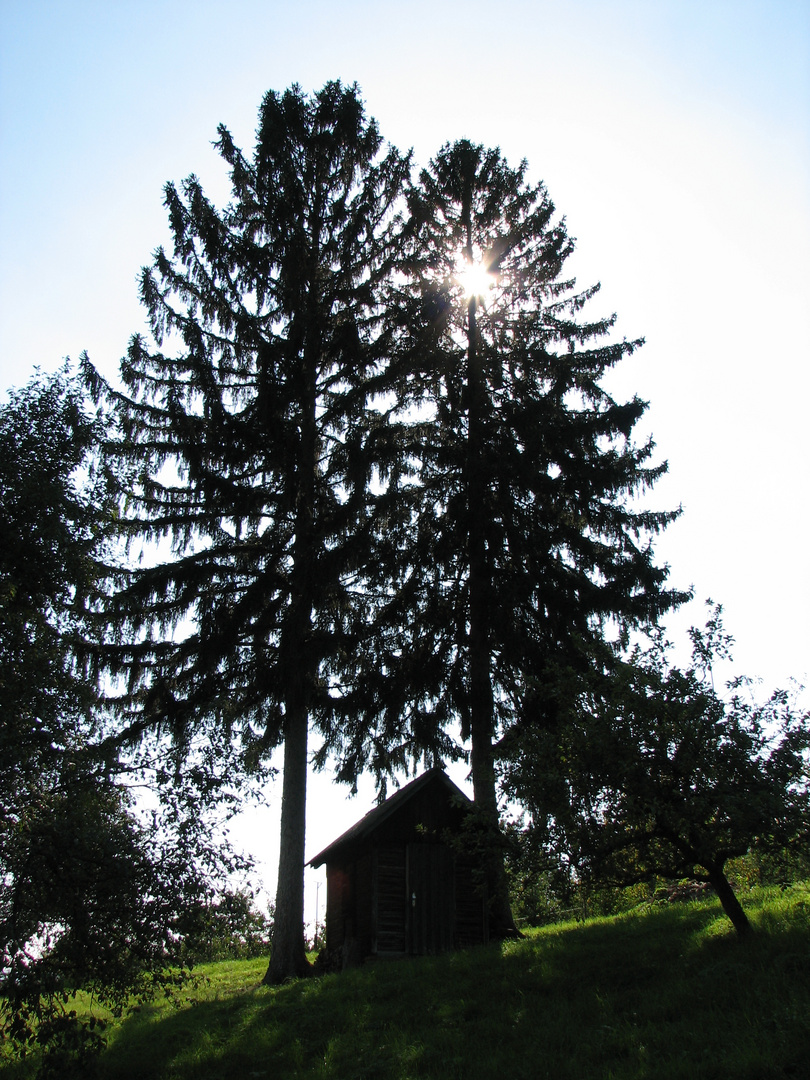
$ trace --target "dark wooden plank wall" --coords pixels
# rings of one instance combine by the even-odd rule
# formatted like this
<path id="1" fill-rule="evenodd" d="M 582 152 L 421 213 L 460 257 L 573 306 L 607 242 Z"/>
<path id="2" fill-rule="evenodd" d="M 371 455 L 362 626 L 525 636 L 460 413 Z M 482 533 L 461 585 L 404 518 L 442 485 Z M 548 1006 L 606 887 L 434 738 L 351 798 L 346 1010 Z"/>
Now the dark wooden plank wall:
<path id="1" fill-rule="evenodd" d="M 327 866 L 327 897 L 326 936 L 327 946 L 330 950 L 342 948 L 345 940 L 347 922 L 352 923 L 351 900 L 351 877 L 350 868 L 339 865 Z"/>
<path id="2" fill-rule="evenodd" d="M 405 954 L 407 950 L 406 927 L 406 851 L 404 845 L 385 845 L 376 849 L 376 887 L 375 891 L 376 907 L 375 916 L 376 932 L 373 952 L 385 954 Z"/>
<path id="3" fill-rule="evenodd" d="M 373 856 L 372 852 L 367 852 L 357 860 L 353 868 L 353 878 L 355 886 L 355 936 L 359 944 L 361 956 L 367 955 L 372 951 L 373 933 L 373 874 L 372 870 Z"/>

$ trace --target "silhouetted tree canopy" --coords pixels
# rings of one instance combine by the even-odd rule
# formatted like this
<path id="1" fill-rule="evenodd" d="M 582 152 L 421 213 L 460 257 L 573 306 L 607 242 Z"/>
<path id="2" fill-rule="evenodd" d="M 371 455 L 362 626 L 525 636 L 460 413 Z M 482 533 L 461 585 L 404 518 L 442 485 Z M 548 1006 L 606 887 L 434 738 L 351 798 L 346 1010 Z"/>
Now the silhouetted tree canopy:
<path id="1" fill-rule="evenodd" d="M 310 97 L 297 88 L 264 96 L 253 157 L 245 156 L 222 125 L 216 147 L 231 169 L 232 200 L 223 211 L 209 203 L 196 176 L 165 188 L 174 251 L 159 250 L 141 278 L 141 297 L 149 315 L 154 343 L 135 337 L 121 366 L 122 392 L 114 392 L 88 370 L 91 381 L 118 409 L 121 436 L 109 450 L 130 473 L 122 532 L 135 542 L 161 545 L 154 563 L 134 570 L 107 611 L 122 636 L 120 650 L 106 653 L 112 670 L 128 680 L 122 701 L 137 728 L 157 727 L 171 733 L 178 749 L 195 734 L 225 732 L 241 742 L 246 763 L 263 761 L 277 746 L 284 745 L 281 851 L 269 980 L 307 972 L 302 916 L 308 730 L 338 731 L 355 675 L 353 657 L 357 628 L 366 623 L 362 568 L 367 559 L 368 488 L 373 467 L 368 449 L 383 418 L 372 406 L 387 391 L 386 372 L 394 334 L 393 305 L 386 302 L 397 263 L 400 200 L 409 165 L 393 148 L 384 152 L 376 124 L 366 119 L 357 88 L 331 83 Z M 363 717 L 362 695 L 354 695 L 351 708 Z"/>
<path id="2" fill-rule="evenodd" d="M 86 989 L 98 1003 L 119 1013 L 133 997 L 142 999 L 182 978 L 178 919 L 235 864 L 209 834 L 197 789 L 164 775 L 152 815 L 136 814 L 123 778 L 145 779 L 144 761 L 123 755 L 104 724 L 94 662 L 96 613 L 110 570 L 108 537 L 115 504 L 99 452 L 100 422 L 89 409 L 79 381 L 66 369 L 52 376 L 38 375 L 0 407 L 0 971 L 0 1029 L 21 1054 L 37 1044 L 43 1053 L 41 1075 L 65 1076 L 82 1069 L 103 1044 L 103 1024 L 77 1016 L 67 1005 L 74 988 Z"/>
<path id="3" fill-rule="evenodd" d="M 793 694 L 778 690 L 762 703 L 755 700 L 750 679 L 733 679 L 725 695 L 714 689 L 710 665 L 727 654 L 731 643 L 716 607 L 704 630 L 692 629 L 693 662 L 684 669 L 670 663 L 671 647 L 660 631 L 653 632 L 646 648 L 639 647 L 609 671 L 561 679 L 560 695 L 569 705 L 554 725 L 527 728 L 507 772 L 507 789 L 527 808 L 530 823 L 525 841 L 550 849 L 571 862 L 578 873 L 597 881 L 629 885 L 655 875 L 709 881 L 740 936 L 750 933 L 750 926 L 723 870 L 728 860 L 756 848 L 774 851 L 793 844 L 806 848 L 810 835 L 810 715 L 798 708 Z"/>
<path id="4" fill-rule="evenodd" d="M 150 549 L 149 559 L 122 577 L 106 612 L 118 637 L 104 652 L 107 669 L 123 689 L 117 704 L 133 738 L 147 730 L 170 733 L 179 760 L 192 739 L 239 744 L 248 767 L 284 745 L 281 853 L 270 980 L 304 972 L 303 871 L 308 736 L 318 731 L 317 765 L 331 756 L 343 781 L 371 768 L 383 787 L 388 773 L 469 752 L 476 800 L 495 834 L 497 826 L 497 759 L 505 739 L 536 713 L 547 689 L 546 669 L 564 656 L 585 666 L 604 633 L 652 620 L 682 599 L 653 561 L 650 539 L 676 515 L 632 504 L 666 469 L 651 462 L 652 443 L 632 440 L 645 403 L 615 401 L 601 384 L 606 373 L 641 343 L 611 340 L 614 318 L 587 319 L 582 313 L 597 289 L 579 290 L 563 269 L 574 247 L 542 184 L 533 186 L 497 152 L 464 141 L 444 147 L 414 183 L 408 159 L 383 145 L 375 123 L 366 119 L 357 88 L 331 83 L 309 97 L 297 87 L 263 98 L 253 157 L 245 156 L 222 126 L 216 148 L 231 169 L 231 202 L 218 210 L 195 176 L 165 189 L 174 249 L 157 251 L 140 284 L 154 340 L 135 337 L 121 366 L 121 390 L 106 385 L 87 364 L 88 381 L 116 410 L 119 434 L 107 447 L 125 481 L 120 530 L 130 543 Z M 492 857 L 492 888 L 508 929 L 500 860 Z M 493 281 L 467 287 L 477 262 Z"/>
<path id="5" fill-rule="evenodd" d="M 579 289 L 565 268 L 574 246 L 543 185 L 527 183 L 525 163 L 512 169 L 497 151 L 464 141 L 444 146 L 409 193 L 408 292 L 404 301 L 400 364 L 410 372 L 396 427 L 409 468 L 391 469 L 384 498 L 379 501 L 379 544 L 370 579 L 380 601 L 366 680 L 387 703 L 382 730 L 359 729 L 354 766 L 387 755 L 398 764 L 426 748 L 442 753 L 441 733 L 459 732 L 469 750 L 476 805 L 496 829 L 498 756 L 517 728 L 553 708 L 547 672 L 563 661 L 587 667 L 606 632 L 618 635 L 631 626 L 652 622 L 687 596 L 666 586 L 667 570 L 654 563 L 650 542 L 678 513 L 648 510 L 636 501 L 667 469 L 652 461 L 653 441 L 634 442 L 633 432 L 647 405 L 638 398 L 617 402 L 603 386 L 605 375 L 643 342 L 611 339 L 615 317 L 587 317 L 599 286 Z M 499 901 L 495 924 L 511 929 L 499 859 L 494 858 L 490 885 Z"/>

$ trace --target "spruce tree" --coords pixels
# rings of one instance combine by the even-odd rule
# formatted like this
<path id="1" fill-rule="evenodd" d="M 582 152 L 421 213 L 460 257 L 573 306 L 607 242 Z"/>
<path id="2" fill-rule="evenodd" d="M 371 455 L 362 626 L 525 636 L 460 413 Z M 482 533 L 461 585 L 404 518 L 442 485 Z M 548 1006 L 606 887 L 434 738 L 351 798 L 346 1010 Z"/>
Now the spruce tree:
<path id="1" fill-rule="evenodd" d="M 385 361 L 391 350 L 384 295 L 396 256 L 397 208 L 409 164 L 392 148 L 383 156 L 376 122 L 366 119 L 357 88 L 331 83 L 309 98 L 296 86 L 262 100 L 254 156 L 244 156 L 222 125 L 216 146 L 231 170 L 232 200 L 224 211 L 213 207 L 195 176 L 165 189 L 174 251 L 158 251 L 140 286 L 156 343 L 135 336 L 121 367 L 122 392 L 106 391 L 116 403 L 122 434 L 115 451 L 131 472 L 124 529 L 131 539 L 158 545 L 155 564 L 133 570 L 110 611 L 125 644 L 107 654 L 129 685 L 120 705 L 133 713 L 132 731 L 157 726 L 171 733 L 179 754 L 195 735 L 225 731 L 241 739 L 247 759 L 259 760 L 284 744 L 280 858 L 269 982 L 307 972 L 303 928 L 303 882 L 308 736 L 312 726 L 335 733 L 351 679 L 352 628 L 365 598 L 357 583 L 370 468 L 365 450 L 380 414 L 366 406 L 385 386 Z"/>
<path id="2" fill-rule="evenodd" d="M 431 728 L 457 721 L 469 752 L 475 801 L 492 836 L 498 824 L 496 764 L 523 724 L 552 708 L 552 672 L 559 662 L 586 664 L 607 631 L 653 620 L 684 597 L 665 587 L 666 570 L 653 564 L 650 539 L 676 515 L 634 507 L 632 498 L 655 483 L 667 466 L 651 463 L 652 440 L 635 444 L 631 433 L 647 407 L 639 398 L 617 402 L 603 386 L 604 375 L 643 342 L 610 340 L 615 317 L 587 320 L 581 314 L 599 286 L 580 291 L 564 269 L 574 246 L 543 185 L 525 182 L 526 163 L 511 169 L 498 152 L 464 141 L 445 146 L 422 173 L 411 197 L 411 299 L 407 317 L 413 386 L 421 417 L 409 426 L 415 468 L 388 497 L 391 509 L 378 562 L 395 584 L 379 620 L 387 621 L 389 648 L 379 665 L 400 697 L 401 708 L 388 713 L 401 741 L 418 748 L 438 738 Z M 495 841 L 488 866 L 495 933 L 514 930 Z"/>

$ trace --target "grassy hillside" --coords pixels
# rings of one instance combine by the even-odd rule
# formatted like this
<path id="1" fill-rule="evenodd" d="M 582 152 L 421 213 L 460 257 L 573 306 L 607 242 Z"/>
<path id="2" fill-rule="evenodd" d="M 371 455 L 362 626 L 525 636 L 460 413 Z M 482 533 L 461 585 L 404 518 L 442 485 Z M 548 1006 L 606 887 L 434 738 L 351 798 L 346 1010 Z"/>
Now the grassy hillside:
<path id="1" fill-rule="evenodd" d="M 221 963 L 203 969 L 207 980 L 177 1009 L 165 1004 L 140 1011 L 114 1030 L 98 1071 L 103 1080 L 213 1080 L 217 1078 L 319 1078 L 404 1080 L 411 1078 L 602 1080 L 733 1078 L 737 1080 L 810 1076 L 810 884 L 752 894 L 746 906 L 758 932 L 755 940 L 740 946 L 715 901 L 646 908 L 615 918 L 554 926 L 531 932 L 525 940 L 441 957 L 375 964 L 339 975 L 301 981 L 272 990 L 260 986 L 264 961 Z"/>

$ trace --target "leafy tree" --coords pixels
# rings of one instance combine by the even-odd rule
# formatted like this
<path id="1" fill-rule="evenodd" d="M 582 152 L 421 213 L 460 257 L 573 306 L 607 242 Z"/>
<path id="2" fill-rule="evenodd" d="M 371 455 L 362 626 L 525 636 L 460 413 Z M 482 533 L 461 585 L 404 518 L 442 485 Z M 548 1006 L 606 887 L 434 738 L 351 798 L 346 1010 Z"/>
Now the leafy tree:
<path id="1" fill-rule="evenodd" d="M 8 926 L 9 889 L 14 887 L 17 850 L 22 816 L 40 800 L 62 768 L 67 751 L 85 742 L 93 727 L 94 682 L 85 677 L 84 616 L 97 591 L 98 568 L 96 559 L 104 528 L 104 494 L 89 466 L 95 424 L 85 412 L 81 388 L 66 370 L 52 376 L 36 375 L 22 391 L 14 391 L 0 410 L 0 761 L 0 859 L 3 869 L 3 925 Z"/>
<path id="2" fill-rule="evenodd" d="M 605 374 L 642 343 L 608 340 L 615 319 L 583 320 L 581 313 L 599 287 L 579 291 L 563 270 L 574 246 L 543 185 L 528 185 L 525 163 L 511 169 L 498 152 L 463 141 L 442 148 L 410 194 L 410 300 L 403 306 L 404 338 L 411 374 L 406 401 L 417 421 L 401 414 L 413 468 L 392 475 L 385 496 L 376 586 L 389 597 L 377 616 L 382 650 L 368 665 L 387 686 L 389 732 L 378 740 L 388 746 L 435 747 L 438 732 L 460 722 L 462 740 L 469 745 L 475 801 L 495 835 L 497 820 L 497 760 L 518 728 L 551 707 L 547 673 L 563 656 L 587 665 L 608 624 L 623 627 L 652 620 L 685 597 L 665 588 L 666 570 L 653 564 L 649 539 L 676 515 L 633 508 L 632 497 L 652 485 L 666 467 L 650 463 L 653 442 L 633 443 L 632 433 L 646 406 L 642 401 L 616 402 L 602 385 Z M 495 843 L 489 866 L 496 929 L 513 930 L 500 857 Z M 356 756 L 375 754 L 366 744 Z"/>
<path id="3" fill-rule="evenodd" d="M 727 656 L 731 640 L 724 632 L 718 606 L 703 631 L 692 629 L 693 655 L 689 668 L 670 666 L 670 646 L 660 631 L 653 632 L 647 649 L 638 648 L 608 676 L 567 683 L 571 711 L 556 727 L 532 727 L 509 768 L 508 789 L 529 810 L 528 844 L 548 846 L 591 880 L 627 885 L 658 875 L 677 879 L 686 877 L 710 883 L 741 938 L 752 929 L 724 871 L 728 860 L 753 848 L 764 851 L 806 846 L 810 835 L 810 713 L 798 711 L 793 696 L 780 690 L 761 704 L 752 700 L 749 680 L 734 679 L 725 698 L 711 684 L 711 666 L 716 657 Z"/>
<path id="4" fill-rule="evenodd" d="M 352 674 L 353 637 L 367 597 L 358 586 L 370 465 L 367 452 L 382 416 L 367 405 L 385 389 L 385 365 L 393 335 L 384 301 L 396 255 L 397 204 L 409 165 L 392 148 L 383 157 L 376 123 L 366 120 L 357 88 L 330 83 L 310 98 L 297 87 L 262 100 L 254 157 L 246 158 L 221 125 L 217 148 L 231 170 L 232 202 L 220 212 L 207 200 L 196 177 L 165 188 L 174 252 L 159 250 L 140 282 L 157 348 L 136 336 L 121 367 L 122 392 L 104 391 L 117 407 L 122 435 L 111 451 L 131 469 L 124 532 L 129 538 L 163 545 L 155 563 L 135 569 L 108 609 L 124 643 L 106 654 L 113 671 L 126 676 L 129 688 L 119 704 L 132 713 L 132 732 L 157 727 L 172 733 L 179 756 L 192 733 L 238 735 L 247 761 L 259 762 L 283 742 L 284 760 L 279 876 L 268 981 L 304 973 L 303 880 L 308 733 L 312 726 L 334 733 L 345 713 Z M 104 390 L 96 373 L 87 368 L 96 392 Z"/>
<path id="5" fill-rule="evenodd" d="M 94 422 L 85 412 L 81 388 L 66 370 L 54 376 L 36 375 L 22 391 L 13 391 L 0 412 L 0 697 L 3 723 L 0 737 L 4 768 L 0 774 L 0 792 L 5 804 L 20 791 L 35 788 L 64 743 L 76 734 L 93 703 L 93 686 L 79 662 L 88 659 L 88 651 L 81 648 L 84 616 L 97 593 L 98 568 L 97 557 L 105 523 L 104 479 L 91 468 L 90 452 L 95 436 Z"/>
<path id="6" fill-rule="evenodd" d="M 0 902 L 0 938 L 4 971 L 2 1023 L 5 1033 L 23 1056 L 35 1045 L 43 1052 L 42 1075 L 66 1076 L 75 1068 L 84 1076 L 92 1056 L 102 1048 L 104 1023 L 95 1016 L 81 1020 L 67 1004 L 75 989 L 87 991 L 93 1001 L 119 1016 L 132 999 L 146 1001 L 158 991 L 171 991 L 188 976 L 177 933 L 183 914 L 208 884 L 203 868 L 192 860 L 198 852 L 186 836 L 171 841 L 157 828 L 145 826 L 130 811 L 125 790 L 105 777 L 85 748 L 67 748 L 61 766 L 42 779 L 39 795 L 14 805 L 4 847 L 4 880 Z"/>
<path id="7" fill-rule="evenodd" d="M 184 954 L 195 963 L 227 959 L 245 959 L 259 957 L 269 952 L 272 929 L 272 907 L 269 918 L 256 907 L 252 894 L 244 889 L 226 889 L 202 898 L 186 912 L 178 927 L 178 932 L 182 935 Z"/>
<path id="8" fill-rule="evenodd" d="M 106 477 L 94 450 L 101 422 L 88 411 L 80 383 L 67 369 L 52 376 L 38 375 L 0 407 L 0 919 L 2 990 L 0 1028 L 20 1054 L 36 1043 L 43 1052 L 41 1075 L 66 1076 L 72 1067 L 82 1071 L 103 1042 L 102 1024 L 83 1021 L 65 1006 L 70 992 L 79 986 L 118 1012 L 133 995 L 143 997 L 177 979 L 171 963 L 179 958 L 175 926 L 179 913 L 207 886 L 223 853 L 205 847 L 205 825 L 194 804 L 191 815 L 182 807 L 187 794 L 174 786 L 151 822 L 140 822 L 132 813 L 127 792 L 117 783 L 125 764 L 103 740 L 93 662 L 93 613 L 106 577 L 106 537 L 113 506 Z"/>

